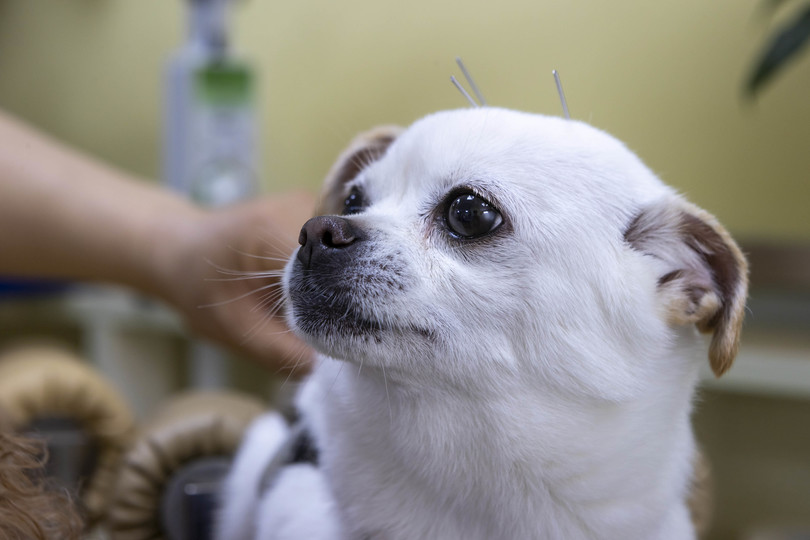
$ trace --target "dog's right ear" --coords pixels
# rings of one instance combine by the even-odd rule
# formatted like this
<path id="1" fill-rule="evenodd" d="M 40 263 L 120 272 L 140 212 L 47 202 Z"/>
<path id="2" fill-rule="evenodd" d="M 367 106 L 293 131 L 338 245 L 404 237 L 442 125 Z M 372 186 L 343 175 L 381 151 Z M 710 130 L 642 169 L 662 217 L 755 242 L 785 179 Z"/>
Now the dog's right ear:
<path id="1" fill-rule="evenodd" d="M 718 378 L 730 368 L 738 349 L 748 287 L 748 270 L 747 263 L 739 248 L 725 229 L 710 214 L 678 197 L 668 197 L 643 209 L 631 222 L 624 234 L 626 242 L 633 248 L 654 258 L 659 267 L 658 292 L 669 323 L 675 325 L 695 324 L 700 331 L 713 334 L 709 352 L 710 365 Z"/>
<path id="2" fill-rule="evenodd" d="M 382 157 L 393 141 L 402 133 L 403 129 L 397 126 L 381 126 L 362 133 L 353 139 L 349 146 L 344 150 L 330 170 L 324 182 L 321 194 L 321 199 L 316 211 L 316 215 L 340 214 L 343 208 L 345 195 L 344 184 L 353 179 L 365 168 Z"/>

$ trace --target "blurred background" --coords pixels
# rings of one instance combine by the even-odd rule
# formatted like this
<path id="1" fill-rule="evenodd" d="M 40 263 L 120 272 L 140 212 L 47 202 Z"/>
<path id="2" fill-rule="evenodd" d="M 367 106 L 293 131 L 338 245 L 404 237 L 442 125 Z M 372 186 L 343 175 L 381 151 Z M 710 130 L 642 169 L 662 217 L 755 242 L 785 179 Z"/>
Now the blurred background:
<path id="1" fill-rule="evenodd" d="M 364 0 L 302 1 L 243 0 L 234 2 L 229 34 L 234 52 L 249 65 L 257 81 L 254 106 L 260 191 L 270 193 L 299 187 L 315 191 L 337 154 L 357 132 L 379 124 L 408 124 L 434 110 L 467 106 L 447 79 L 458 72 L 453 59 L 461 55 L 490 104 L 554 115 L 561 114 L 551 69 L 560 71 L 572 116 L 606 130 L 627 143 L 665 181 L 717 216 L 751 256 L 753 285 L 750 315 L 738 364 L 721 382 L 708 378 L 697 407 L 696 429 L 714 466 L 716 516 L 708 538 L 810 538 L 810 145 L 810 54 L 798 57 L 753 98 L 745 96 L 744 83 L 770 34 L 795 16 L 804 3 L 759 0 L 675 1 L 480 1 L 414 0 L 408 3 Z M 187 38 L 188 4 L 181 0 L 0 0 L 0 107 L 65 142 L 124 169 L 162 181 L 167 62 Z M 15 299 L 0 303 L 0 345 L 22 336 L 47 335 L 75 345 L 85 355 L 102 355 L 101 370 L 126 393 L 137 417 L 147 417 L 158 402 L 189 382 L 178 363 L 163 359 L 185 354 L 184 336 L 161 330 L 176 323 L 160 313 L 111 343 L 95 326 L 77 327 L 55 322 L 52 309 Z M 228 385 L 266 398 L 270 384 L 258 368 L 237 360 L 228 377 Z M 93 319 L 95 306 L 68 309 L 63 316 Z M 95 332 L 95 353 L 89 352 L 85 331 Z"/>

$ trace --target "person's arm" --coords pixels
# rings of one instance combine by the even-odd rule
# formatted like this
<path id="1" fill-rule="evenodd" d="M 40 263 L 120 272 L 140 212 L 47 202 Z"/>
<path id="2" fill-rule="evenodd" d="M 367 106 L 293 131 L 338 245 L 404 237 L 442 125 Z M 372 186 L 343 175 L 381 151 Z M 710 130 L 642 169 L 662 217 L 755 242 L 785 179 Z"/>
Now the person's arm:
<path id="1" fill-rule="evenodd" d="M 166 256 L 161 250 L 201 219 L 202 212 L 181 198 L 170 196 L 154 187 L 84 156 L 0 113 L 0 272 L 11 275 L 103 280 L 126 284 L 152 294 L 161 294 L 158 274 Z"/>
<path id="2" fill-rule="evenodd" d="M 312 211 L 312 199 L 303 194 L 261 199 L 219 211 L 203 211 L 180 197 L 74 151 L 0 112 L 0 274 L 10 276 L 45 277 L 118 283 L 164 299 L 178 309 L 195 331 L 210 339 L 235 347 L 277 368 L 297 363 L 308 366 L 309 352 L 284 326 L 280 319 L 257 307 L 262 300 L 261 293 L 277 289 L 276 278 L 217 281 L 221 278 L 239 277 L 221 272 L 225 270 L 237 273 L 277 271 L 291 252 L 300 227 Z M 272 287 L 241 299 L 237 297 L 263 286 Z M 217 307 L 200 307 L 219 303 Z"/>

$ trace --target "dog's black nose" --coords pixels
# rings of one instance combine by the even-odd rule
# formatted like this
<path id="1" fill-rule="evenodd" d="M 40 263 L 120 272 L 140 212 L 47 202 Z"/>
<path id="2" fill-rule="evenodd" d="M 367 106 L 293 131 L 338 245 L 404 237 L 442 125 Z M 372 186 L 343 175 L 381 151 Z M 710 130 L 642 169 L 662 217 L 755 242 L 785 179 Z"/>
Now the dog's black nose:
<path id="1" fill-rule="evenodd" d="M 359 238 L 357 232 L 349 221 L 337 216 L 320 216 L 309 219 L 300 230 L 299 241 L 300 247 L 297 254 L 298 259 L 307 270 L 313 263 L 317 263 L 320 259 L 334 255 L 338 250 L 342 250 L 354 244 Z"/>

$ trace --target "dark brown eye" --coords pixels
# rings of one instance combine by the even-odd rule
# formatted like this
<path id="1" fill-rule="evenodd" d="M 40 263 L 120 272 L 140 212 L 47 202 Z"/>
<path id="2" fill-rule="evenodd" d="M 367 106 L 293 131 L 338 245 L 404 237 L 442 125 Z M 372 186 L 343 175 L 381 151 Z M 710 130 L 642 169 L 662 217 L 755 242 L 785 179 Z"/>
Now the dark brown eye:
<path id="1" fill-rule="evenodd" d="M 460 237 L 467 238 L 473 238 L 485 235 L 496 229 L 503 221 L 500 212 L 486 200 L 472 193 L 466 193 L 458 196 L 449 203 L 446 217 L 447 225 L 451 232 Z"/>
<path id="2" fill-rule="evenodd" d="M 366 202 L 362 192 L 356 185 L 351 191 L 345 200 L 342 215 L 356 214 L 362 211 L 366 207 Z"/>

